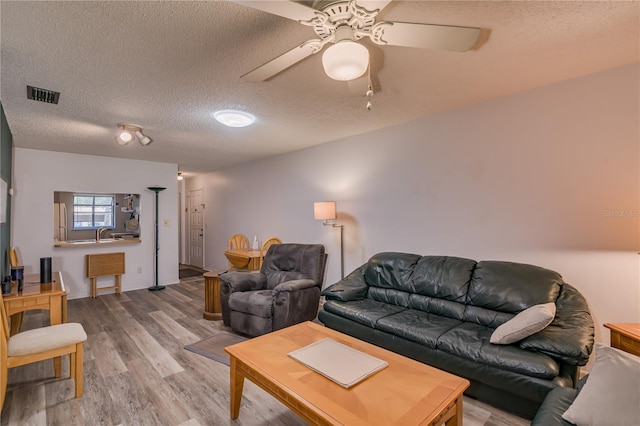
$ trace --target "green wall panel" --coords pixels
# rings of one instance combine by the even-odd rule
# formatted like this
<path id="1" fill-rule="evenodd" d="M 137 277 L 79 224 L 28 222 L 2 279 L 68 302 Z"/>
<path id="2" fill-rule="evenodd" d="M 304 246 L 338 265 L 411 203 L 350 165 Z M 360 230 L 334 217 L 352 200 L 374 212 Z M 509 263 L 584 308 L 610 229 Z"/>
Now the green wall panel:
<path id="1" fill-rule="evenodd" d="M 6 181 L 9 189 L 11 188 L 12 166 L 12 150 L 13 146 L 12 135 L 7 122 L 1 102 L 0 103 L 0 122 L 1 126 L 0 141 L 0 177 Z M 7 214 L 5 223 L 0 224 L 0 261 L 1 259 L 0 270 L 1 274 L 0 279 L 9 273 L 8 260 L 7 252 L 10 244 L 11 226 L 11 197 L 7 197 Z"/>

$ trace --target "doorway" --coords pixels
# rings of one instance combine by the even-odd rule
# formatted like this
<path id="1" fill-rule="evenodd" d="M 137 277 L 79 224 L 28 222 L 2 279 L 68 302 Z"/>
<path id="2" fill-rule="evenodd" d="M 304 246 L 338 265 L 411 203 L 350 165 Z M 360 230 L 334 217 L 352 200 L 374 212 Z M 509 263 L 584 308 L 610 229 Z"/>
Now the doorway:
<path id="1" fill-rule="evenodd" d="M 189 207 L 189 215 L 188 213 L 189 222 L 188 233 L 189 237 L 188 242 L 189 264 L 194 267 L 203 268 L 204 240 L 204 216 L 203 189 L 198 189 L 189 191 L 188 203 Z"/>

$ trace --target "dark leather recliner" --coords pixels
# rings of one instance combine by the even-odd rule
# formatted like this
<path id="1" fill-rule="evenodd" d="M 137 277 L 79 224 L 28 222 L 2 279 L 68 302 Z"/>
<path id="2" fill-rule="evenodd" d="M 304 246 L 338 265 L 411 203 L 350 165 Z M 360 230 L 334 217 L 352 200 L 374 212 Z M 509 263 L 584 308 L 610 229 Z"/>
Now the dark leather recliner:
<path id="1" fill-rule="evenodd" d="M 252 336 L 257 336 L 305 321 L 313 320 L 317 314 L 327 258 L 324 246 L 319 244 L 276 244 L 269 248 L 259 273 L 251 272 L 229 272 L 220 275 L 221 283 L 221 300 L 223 320 L 224 324 L 239 332 Z"/>

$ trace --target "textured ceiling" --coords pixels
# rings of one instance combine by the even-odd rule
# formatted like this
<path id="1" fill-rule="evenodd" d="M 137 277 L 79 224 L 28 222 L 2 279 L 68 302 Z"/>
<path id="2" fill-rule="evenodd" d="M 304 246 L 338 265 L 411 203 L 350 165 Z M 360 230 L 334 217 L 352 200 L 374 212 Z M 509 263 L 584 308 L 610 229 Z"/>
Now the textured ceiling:
<path id="1" fill-rule="evenodd" d="M 315 36 L 312 29 L 287 19 L 225 1 L 198 2 L 180 1 L 158 2 L 126 1 L 30 2 L 0 1 L 1 30 L 0 97 L 17 147 L 176 163 L 185 174 L 211 171 L 266 156 L 291 151 L 415 119 L 419 117 L 638 61 L 640 52 L 640 1 L 394 1 L 380 13 L 378 20 L 442 24 L 483 28 L 482 41 L 476 49 L 463 53 L 366 44 L 371 50 L 373 77 L 377 89 L 371 112 L 365 109 L 367 99 L 351 96 L 345 83 L 329 79 L 322 70 L 321 54 L 314 55 L 265 82 L 251 84 L 240 79 L 241 75 Z M 249 128 L 226 128 L 211 118 L 215 109 L 238 108 L 255 114 L 259 121 Z M 145 147 L 135 143 L 122 147 L 114 142 L 117 122 L 139 124 L 155 142 Z M 58 106 L 26 99 L 27 84 L 61 92 Z"/>

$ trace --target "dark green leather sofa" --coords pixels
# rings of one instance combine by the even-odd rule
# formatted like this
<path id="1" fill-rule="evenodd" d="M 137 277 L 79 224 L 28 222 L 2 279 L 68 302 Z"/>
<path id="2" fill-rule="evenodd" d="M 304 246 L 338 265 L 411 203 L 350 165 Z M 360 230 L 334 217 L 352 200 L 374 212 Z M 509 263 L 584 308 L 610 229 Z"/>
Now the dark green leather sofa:
<path id="1" fill-rule="evenodd" d="M 570 407 L 577 397 L 582 387 L 588 378 L 587 375 L 578 382 L 577 388 L 566 388 L 558 387 L 548 393 L 540 408 L 536 414 L 532 421 L 531 426 L 575 426 L 574 424 L 563 419 L 562 416 L 566 410 Z"/>
<path id="2" fill-rule="evenodd" d="M 594 344 L 594 325 L 585 299 L 575 288 L 564 282 L 558 273 L 532 265 L 494 261 L 476 261 L 462 258 L 441 256 L 425 256 L 403 253 L 379 253 L 344 279 L 322 291 L 326 301 L 318 315 L 319 320 L 329 327 L 470 380 L 471 385 L 465 394 L 530 419 L 534 416 L 548 392 L 557 387 L 575 388 L 579 367 L 587 363 Z M 511 345 L 496 345 L 488 341 L 496 328 L 530 306 L 555 302 L 556 314 L 552 323 L 543 330 Z"/>

